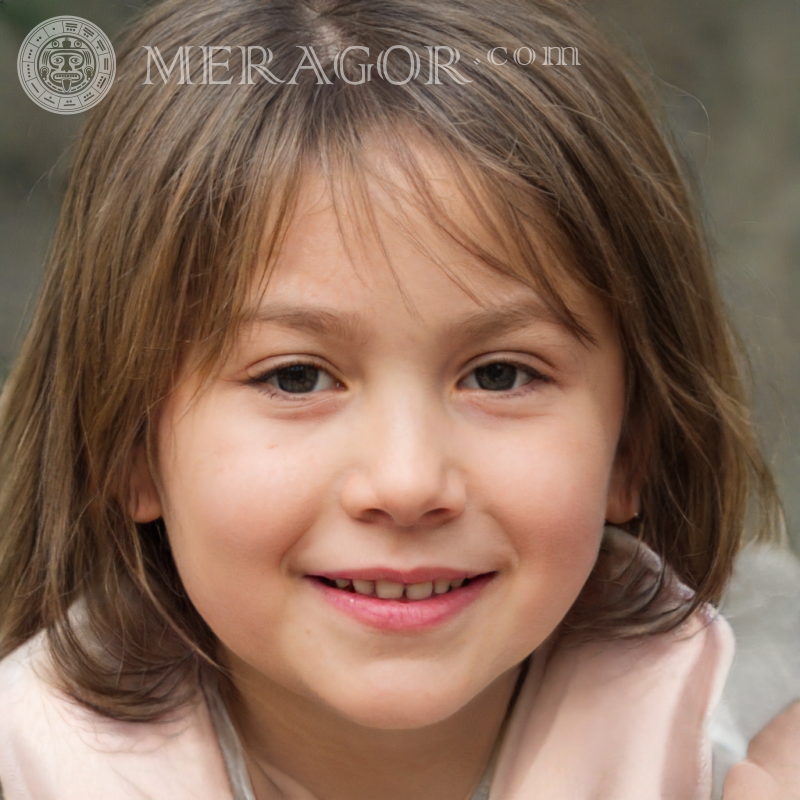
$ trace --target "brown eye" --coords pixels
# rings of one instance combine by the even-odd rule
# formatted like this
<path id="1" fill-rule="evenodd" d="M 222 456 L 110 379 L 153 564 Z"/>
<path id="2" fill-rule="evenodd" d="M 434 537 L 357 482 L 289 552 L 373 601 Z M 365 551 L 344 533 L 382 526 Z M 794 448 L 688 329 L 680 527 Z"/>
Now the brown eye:
<path id="1" fill-rule="evenodd" d="M 475 370 L 476 381 L 480 388 L 491 391 L 503 391 L 515 388 L 517 377 L 521 372 L 518 368 L 510 364 L 496 363 L 479 368 Z"/>
<path id="2" fill-rule="evenodd" d="M 497 392 L 514 390 L 537 380 L 546 382 L 547 378 L 531 368 L 508 362 L 493 362 L 476 368 L 466 379 L 463 384 L 465 388 Z"/>
<path id="3" fill-rule="evenodd" d="M 296 363 L 276 368 L 258 377 L 251 379 L 252 384 L 267 387 L 288 394 L 297 394 L 312 393 L 332 388 L 337 385 L 336 381 L 324 370 L 311 363 Z"/>
<path id="4" fill-rule="evenodd" d="M 276 385 L 283 391 L 294 393 L 312 392 L 318 384 L 321 371 L 317 368 L 311 365 L 299 364 L 279 369 L 275 373 Z"/>

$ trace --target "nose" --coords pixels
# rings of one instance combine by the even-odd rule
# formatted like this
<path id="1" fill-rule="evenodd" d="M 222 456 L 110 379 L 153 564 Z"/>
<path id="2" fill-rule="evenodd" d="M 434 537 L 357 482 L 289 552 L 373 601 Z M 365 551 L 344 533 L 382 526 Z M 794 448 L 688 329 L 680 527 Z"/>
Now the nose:
<path id="1" fill-rule="evenodd" d="M 354 443 L 355 453 L 353 468 L 349 470 L 341 489 L 341 502 L 344 509 L 352 518 L 363 521 L 390 524 L 404 528 L 440 526 L 463 513 L 466 502 L 466 488 L 463 471 L 455 462 L 451 424 L 444 410 L 424 398 L 406 395 L 375 406 L 363 419 Z"/>

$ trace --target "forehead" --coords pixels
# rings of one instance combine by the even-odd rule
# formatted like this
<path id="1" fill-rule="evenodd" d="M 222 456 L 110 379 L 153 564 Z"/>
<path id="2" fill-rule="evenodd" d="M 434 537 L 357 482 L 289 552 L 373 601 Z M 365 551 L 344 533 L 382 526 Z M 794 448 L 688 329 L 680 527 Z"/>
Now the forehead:
<path id="1" fill-rule="evenodd" d="M 275 320 L 357 335 L 365 317 L 386 315 L 397 303 L 419 321 L 458 317 L 461 332 L 488 332 L 536 321 L 559 326 L 591 344 L 599 327 L 610 324 L 603 304 L 572 277 L 566 260 L 547 239 L 533 230 L 527 231 L 537 256 L 535 264 L 514 262 L 503 236 L 503 225 L 468 171 L 458 169 L 430 144 L 418 140 L 413 147 L 413 169 L 400 168 L 396 161 L 372 147 L 359 173 L 325 175 L 318 166 L 305 167 L 300 183 L 295 211 L 276 256 L 268 265 L 262 260 L 245 315 L 245 322 Z M 539 289 L 542 283 L 551 290 L 551 296 Z"/>

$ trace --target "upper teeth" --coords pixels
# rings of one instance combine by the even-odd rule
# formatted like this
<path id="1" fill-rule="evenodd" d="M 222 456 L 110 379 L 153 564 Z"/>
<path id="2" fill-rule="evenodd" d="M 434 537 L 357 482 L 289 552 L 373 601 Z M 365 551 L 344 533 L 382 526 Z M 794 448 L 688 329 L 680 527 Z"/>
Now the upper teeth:
<path id="1" fill-rule="evenodd" d="M 335 585 L 340 589 L 352 589 L 357 593 L 364 595 L 375 595 L 382 599 L 399 599 L 405 596 L 408 600 L 423 600 L 434 594 L 444 594 L 452 588 L 460 588 L 465 582 L 464 578 L 450 580 L 446 579 L 439 579 L 422 583 L 406 584 L 382 580 L 376 581 L 340 578 L 335 580 Z"/>

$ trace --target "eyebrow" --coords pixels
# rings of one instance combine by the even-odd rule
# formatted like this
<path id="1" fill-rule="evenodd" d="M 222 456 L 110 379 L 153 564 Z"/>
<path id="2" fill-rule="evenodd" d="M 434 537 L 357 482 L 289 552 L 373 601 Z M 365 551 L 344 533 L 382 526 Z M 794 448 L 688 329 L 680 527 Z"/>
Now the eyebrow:
<path id="1" fill-rule="evenodd" d="M 536 298 L 524 298 L 501 307 L 491 306 L 473 311 L 450 323 L 445 329 L 443 336 L 448 339 L 478 339 L 491 337 L 521 329 L 536 323 L 544 323 L 556 326 L 578 339 L 582 338 L 552 310 Z M 294 306 L 286 303 L 277 302 L 263 305 L 244 317 L 244 323 L 275 323 L 285 327 L 305 331 L 315 335 L 354 341 L 367 339 L 369 335 L 367 328 L 357 315 L 334 308 Z"/>
<path id="2" fill-rule="evenodd" d="M 490 307 L 477 310 L 452 323 L 447 329 L 447 335 L 454 337 L 473 339 L 487 338 L 521 329 L 536 323 L 545 323 L 559 328 L 578 338 L 570 326 L 550 308 L 536 298 L 523 298 L 502 307 Z"/>
<path id="3" fill-rule="evenodd" d="M 365 340 L 369 335 L 362 322 L 356 315 L 331 308 L 294 306 L 286 303 L 277 302 L 261 306 L 252 313 L 245 316 L 244 324 L 276 323 L 284 327 L 305 331 L 316 335 L 349 340 Z"/>

